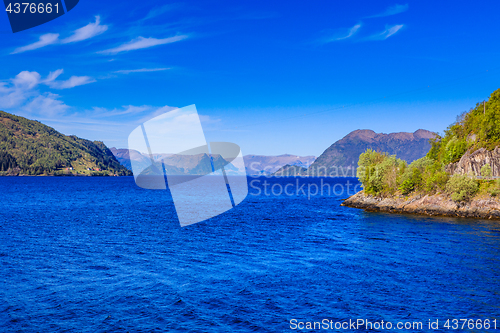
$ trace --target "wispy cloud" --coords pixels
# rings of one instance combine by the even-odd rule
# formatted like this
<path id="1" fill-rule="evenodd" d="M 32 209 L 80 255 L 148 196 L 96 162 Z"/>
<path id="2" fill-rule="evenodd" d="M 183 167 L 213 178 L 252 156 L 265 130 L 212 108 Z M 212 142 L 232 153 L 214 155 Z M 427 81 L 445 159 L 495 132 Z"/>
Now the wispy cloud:
<path id="1" fill-rule="evenodd" d="M 37 119 L 67 134 L 73 134 L 90 139 L 97 139 L 102 141 L 111 146 L 115 146 L 121 148 L 126 148 L 128 144 L 128 134 L 138 126 L 144 122 L 164 113 L 177 109 L 176 107 L 166 106 L 161 107 L 148 105 L 137 106 L 131 105 L 124 105 L 124 106 L 110 109 L 97 107 L 87 110 L 75 112 L 67 112 L 52 116 L 48 115 L 44 117 L 39 115 Z M 206 117 L 200 115 L 202 122 L 207 121 Z M 211 122 L 211 117 L 207 120 Z"/>
<path id="2" fill-rule="evenodd" d="M 35 113 L 40 114 L 47 115 L 51 116 L 61 114 L 67 111 L 70 107 L 60 100 L 60 95 L 48 92 L 39 95 L 27 103 L 22 109 L 31 113 Z"/>
<path id="3" fill-rule="evenodd" d="M 36 88 L 44 81 L 38 72 L 22 71 L 14 78 L 0 84 L 0 108 L 5 110 L 14 109 L 17 111 L 24 111 L 30 113 L 50 115 L 54 115 L 60 112 L 66 111 L 69 107 L 58 98 L 61 96 L 48 92 L 42 93 Z"/>
<path id="4" fill-rule="evenodd" d="M 142 20 L 147 20 L 161 15 L 179 7 L 179 5 L 177 4 L 168 4 L 160 7 L 156 7 L 150 10 L 148 13 Z"/>
<path id="5" fill-rule="evenodd" d="M 66 81 L 58 79 L 65 73 L 62 69 L 57 69 L 44 77 L 37 72 L 23 71 L 12 78 L 5 80 L 0 80 L 0 109 L 30 118 L 40 120 L 66 134 L 72 134 L 91 139 L 104 140 L 107 144 L 112 143 L 120 147 L 127 147 L 128 133 L 142 123 L 164 113 L 177 109 L 177 107 L 144 105 L 126 105 L 115 108 L 106 108 L 96 107 L 84 110 L 80 108 L 66 104 L 62 96 L 51 91 L 46 91 L 47 87 L 62 88 L 67 88 L 81 84 L 88 81 L 87 77 L 72 77 Z M 200 115 L 202 122 L 210 124 L 218 120 L 209 117 Z"/>
<path id="6" fill-rule="evenodd" d="M 91 112 L 87 112 L 87 116 L 90 118 L 105 118 L 118 116 L 129 115 L 133 115 L 142 114 L 146 112 L 152 112 L 156 109 L 152 106 L 148 105 L 137 106 L 131 105 L 125 105 L 120 109 L 116 108 L 110 109 L 99 107 L 94 107 Z"/>
<path id="7" fill-rule="evenodd" d="M 376 34 L 373 35 L 367 38 L 367 40 L 384 40 L 388 38 L 396 33 L 401 29 L 402 29 L 404 25 L 402 24 L 400 25 L 395 25 L 390 27 L 386 27 L 386 28 L 383 32 Z"/>
<path id="8" fill-rule="evenodd" d="M 30 113 L 53 115 L 66 111 L 70 108 L 61 100 L 59 95 L 51 92 L 40 92 L 38 88 L 42 84 L 54 89 L 67 89 L 96 81 L 92 78 L 87 76 L 73 76 L 66 80 L 56 80 L 64 71 L 61 69 L 49 73 L 45 79 L 38 72 L 22 71 L 13 78 L 6 81 L 0 82 L 0 109 L 10 109 L 23 110 Z"/>
<path id="9" fill-rule="evenodd" d="M 407 4 L 402 5 L 398 4 L 396 4 L 394 5 L 389 7 L 383 12 L 372 16 L 366 17 L 369 18 L 383 17 L 395 15 L 406 11 L 409 9 L 409 5 Z"/>
<path id="10" fill-rule="evenodd" d="M 78 42 L 92 38 L 103 33 L 108 29 L 108 25 L 100 25 L 100 17 L 96 15 L 95 19 L 96 19 L 94 23 L 90 23 L 85 26 L 74 31 L 72 35 L 68 37 L 61 40 L 59 38 L 59 34 L 48 33 L 40 36 L 38 41 L 34 43 L 21 47 L 15 49 L 11 54 L 15 54 L 33 50 L 42 48 L 49 45 L 62 44 L 66 44 L 76 42 Z"/>
<path id="11" fill-rule="evenodd" d="M 67 89 L 79 86 L 85 85 L 91 83 L 96 82 L 96 80 L 88 76 L 72 76 L 67 80 L 57 81 L 53 81 L 49 83 L 47 83 L 48 86 L 55 89 Z"/>
<path id="12" fill-rule="evenodd" d="M 142 68 L 142 69 L 124 70 L 119 70 L 114 72 L 114 73 L 123 74 L 137 73 L 146 72 L 153 72 L 169 70 L 171 68 Z"/>
<path id="13" fill-rule="evenodd" d="M 186 39 L 189 36 L 185 35 L 176 36 L 162 39 L 153 38 L 149 38 L 139 37 L 127 43 L 121 45 L 115 48 L 108 49 L 106 50 L 100 51 L 97 53 L 109 54 L 113 54 L 135 50 L 148 48 L 160 45 L 172 43 Z"/>
<path id="14" fill-rule="evenodd" d="M 348 34 L 346 36 L 337 38 L 336 40 L 341 40 L 346 39 L 351 37 L 361 28 L 361 24 L 357 24 L 350 28 Z"/>
<path id="15" fill-rule="evenodd" d="M 40 80 L 40 83 L 47 85 L 52 88 L 57 89 L 66 89 L 91 83 L 96 82 L 96 80 L 91 77 L 87 76 L 72 76 L 67 80 L 56 80 L 64 72 L 62 68 L 57 70 L 49 73 L 49 75 L 44 80 Z"/>
<path id="16" fill-rule="evenodd" d="M 332 37 L 331 36 L 324 38 L 320 40 L 320 43 L 328 43 L 347 39 L 355 35 L 357 31 L 361 28 L 361 23 L 359 23 L 348 29 L 343 29 L 339 31 Z"/>
<path id="17" fill-rule="evenodd" d="M 87 25 L 74 31 L 72 35 L 62 40 L 61 43 L 65 44 L 70 43 L 77 42 L 89 39 L 101 34 L 108 30 L 108 25 L 100 25 L 100 16 L 96 16 L 95 19 L 96 19 L 94 23 L 90 23 Z"/>
<path id="18" fill-rule="evenodd" d="M 48 45 L 57 44 L 58 42 L 59 34 L 48 33 L 40 36 L 38 41 L 34 43 L 21 47 L 15 49 L 11 54 L 15 54 L 33 50 L 38 49 L 44 47 Z"/>
<path id="19" fill-rule="evenodd" d="M 51 82 L 57 79 L 64 71 L 63 69 L 59 69 L 53 72 L 50 72 L 49 74 L 45 80 L 47 82 Z"/>

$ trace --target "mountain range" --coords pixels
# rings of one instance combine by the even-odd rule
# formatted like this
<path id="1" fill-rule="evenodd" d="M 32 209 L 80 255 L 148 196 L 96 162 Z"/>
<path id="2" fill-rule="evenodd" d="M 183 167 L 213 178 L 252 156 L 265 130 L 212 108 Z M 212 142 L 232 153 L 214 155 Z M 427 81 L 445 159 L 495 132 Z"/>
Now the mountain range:
<path id="1" fill-rule="evenodd" d="M 305 168 L 309 167 L 315 160 L 315 156 L 301 156 L 286 154 L 277 156 L 251 155 L 246 155 L 243 157 L 245 165 L 245 170 L 239 170 L 230 164 L 224 169 L 230 174 L 244 174 L 244 171 L 250 176 L 269 175 L 274 173 L 285 165 L 294 165 Z M 166 167 L 170 167 L 169 174 L 184 175 L 189 175 L 206 174 L 206 165 L 205 161 L 210 157 L 206 154 L 190 155 L 154 154 L 153 159 L 154 163 L 162 161 Z M 113 147 L 110 150 L 121 164 L 132 171 L 132 163 L 139 167 L 146 167 L 152 164 L 149 154 L 143 154 L 135 150 L 119 149 Z M 219 164 L 227 165 L 227 161 L 224 161 L 220 155 L 212 155 L 215 169 Z"/>
<path id="2" fill-rule="evenodd" d="M 402 132 L 386 134 L 382 133 L 377 133 L 371 130 L 357 130 L 350 133 L 330 146 L 317 159 L 313 156 L 301 156 L 286 154 L 277 156 L 249 155 L 244 155 L 245 169 L 246 173 L 251 176 L 267 175 L 290 176 L 306 175 L 311 176 L 335 176 L 342 177 L 348 176 L 355 177 L 359 155 L 367 149 L 371 149 L 395 155 L 409 163 L 424 156 L 430 149 L 429 139 L 434 137 L 436 133 L 420 129 L 412 133 Z M 158 154 L 153 156 L 154 163 L 163 160 L 170 174 L 206 174 L 207 163 L 203 163 L 209 158 L 207 154 L 202 155 L 182 156 L 163 154 Z M 120 163 L 131 170 L 131 160 L 138 165 L 151 165 L 149 155 L 140 153 L 134 150 L 110 148 L 112 152 Z M 232 172 L 241 174 L 241 170 L 228 170 Z M 215 155 L 211 157 L 217 159 L 222 157 Z M 222 160 L 221 163 L 225 165 L 228 163 Z"/>
<path id="3" fill-rule="evenodd" d="M 121 164 L 128 169 L 132 171 L 132 164 L 139 169 L 144 169 L 146 173 L 148 168 L 153 164 L 157 168 L 165 167 L 166 172 L 170 175 L 205 175 L 212 172 L 212 162 L 216 170 L 223 166 L 227 174 L 244 174 L 244 170 L 239 170 L 232 164 L 228 164 L 228 162 L 218 154 L 213 154 L 209 155 L 204 153 L 202 154 L 187 155 L 165 154 L 153 154 L 152 156 L 135 150 L 123 149 L 118 149 L 113 146 L 110 150 Z"/>
<path id="4" fill-rule="evenodd" d="M 330 146 L 317 158 L 313 156 L 300 156 L 287 154 L 276 156 L 244 155 L 245 169 L 241 170 L 224 160 L 221 156 L 204 154 L 182 156 L 170 154 L 158 154 L 151 156 L 133 150 L 112 148 L 108 149 L 103 142 L 86 140 L 75 136 L 66 136 L 39 122 L 0 111 L 0 175 L 131 175 L 132 164 L 147 168 L 150 164 L 162 161 L 169 174 L 190 175 L 210 174 L 212 162 L 216 168 L 224 164 L 227 174 L 247 174 L 251 176 L 268 175 L 355 176 L 359 155 L 367 149 L 393 154 L 409 163 L 424 156 L 430 149 L 429 139 L 434 138 L 436 133 L 420 129 L 412 133 L 403 132 L 386 134 L 367 130 L 357 130 L 350 133 Z"/>

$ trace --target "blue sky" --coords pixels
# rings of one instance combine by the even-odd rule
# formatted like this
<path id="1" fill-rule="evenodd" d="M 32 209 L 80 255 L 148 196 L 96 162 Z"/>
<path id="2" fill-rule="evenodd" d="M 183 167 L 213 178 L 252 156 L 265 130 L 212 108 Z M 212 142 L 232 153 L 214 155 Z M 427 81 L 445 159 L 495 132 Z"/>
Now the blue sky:
<path id="1" fill-rule="evenodd" d="M 12 34 L 5 14 L 0 15 L 0 58 L 3 66 L 0 72 L 0 109 L 43 122 L 64 133 L 104 142 L 109 146 L 126 148 L 128 135 L 140 123 L 172 108 L 196 104 L 202 119 L 208 141 L 227 141 L 239 144 L 244 154 L 276 155 L 285 153 L 317 156 L 335 141 L 356 129 L 372 129 L 378 132 L 414 131 L 420 128 L 441 132 L 462 112 L 488 97 L 491 92 L 500 87 L 500 50 L 497 15 L 500 5 L 497 0 L 466 4 L 449 1 L 197 1 L 183 2 L 153 1 L 102 1 L 82 0 L 73 10 L 57 19 L 26 31 Z"/>

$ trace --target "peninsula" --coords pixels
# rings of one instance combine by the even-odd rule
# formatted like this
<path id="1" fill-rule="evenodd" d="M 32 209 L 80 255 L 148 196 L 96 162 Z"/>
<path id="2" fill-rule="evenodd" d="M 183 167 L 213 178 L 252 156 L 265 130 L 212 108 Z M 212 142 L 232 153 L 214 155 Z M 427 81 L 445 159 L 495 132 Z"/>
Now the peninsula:
<path id="1" fill-rule="evenodd" d="M 430 140 L 431 148 L 425 156 L 409 164 L 393 155 L 368 149 L 359 157 L 357 175 L 363 186 L 363 190 L 345 200 L 342 204 L 344 206 L 376 211 L 495 219 L 500 219 L 500 89 L 491 94 L 489 100 L 478 104 L 473 108 L 457 117 L 457 121 L 446 129 L 443 136 L 437 135 Z"/>

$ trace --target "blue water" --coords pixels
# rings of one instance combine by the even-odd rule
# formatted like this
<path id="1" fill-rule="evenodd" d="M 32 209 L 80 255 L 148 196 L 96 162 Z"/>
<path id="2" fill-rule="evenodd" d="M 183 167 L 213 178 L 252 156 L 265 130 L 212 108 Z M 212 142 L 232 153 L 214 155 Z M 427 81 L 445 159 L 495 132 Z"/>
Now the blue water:
<path id="1" fill-rule="evenodd" d="M 339 206 L 348 193 L 326 193 L 309 197 L 303 193 L 277 196 L 260 194 L 252 187 L 247 199 L 234 209 L 208 221 L 180 228 L 172 202 L 165 191 L 152 191 L 136 188 L 132 178 L 82 178 L 2 177 L 0 183 L 0 332 L 289 332 L 291 320 L 306 321 L 364 319 L 398 322 L 423 321 L 425 332 L 428 319 L 466 318 L 500 320 L 500 223 L 492 221 L 371 213 Z M 295 182 L 289 179 L 267 179 L 270 184 Z M 345 184 L 345 180 L 323 179 L 330 184 Z M 301 183 L 318 183 L 320 179 L 300 179 Z"/>

